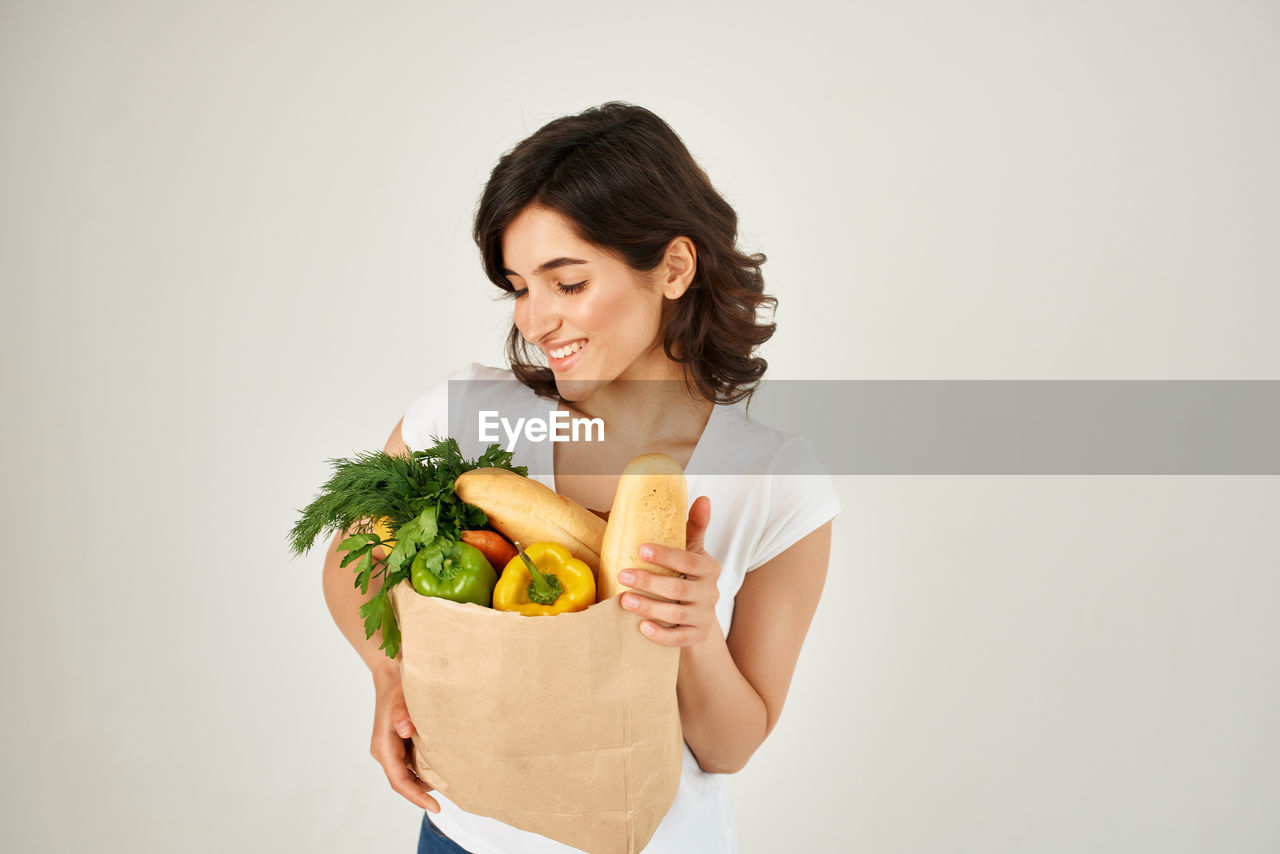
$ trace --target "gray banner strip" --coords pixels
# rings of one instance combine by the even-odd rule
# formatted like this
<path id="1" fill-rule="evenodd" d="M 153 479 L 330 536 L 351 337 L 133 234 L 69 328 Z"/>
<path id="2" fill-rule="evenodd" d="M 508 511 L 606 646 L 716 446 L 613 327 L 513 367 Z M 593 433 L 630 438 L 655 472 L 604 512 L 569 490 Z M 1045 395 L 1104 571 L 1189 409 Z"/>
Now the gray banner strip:
<path id="1" fill-rule="evenodd" d="M 966 381 L 914 380 L 777 380 L 763 382 L 749 405 L 749 415 L 755 421 L 810 440 L 827 474 L 843 475 L 1280 475 L 1280 381 L 1266 380 L 988 380 Z M 705 474 L 762 475 L 735 461 L 733 453 L 702 454 Z M 511 399 L 491 382 L 468 384 L 466 398 Z M 451 428 L 470 428 L 475 416 L 451 411 Z"/>
<path id="2" fill-rule="evenodd" d="M 1280 381 L 919 381 L 791 381 L 764 383 L 749 407 L 752 417 L 777 428 L 809 437 L 830 474 L 1015 474 L 1122 475 L 1280 474 Z"/>

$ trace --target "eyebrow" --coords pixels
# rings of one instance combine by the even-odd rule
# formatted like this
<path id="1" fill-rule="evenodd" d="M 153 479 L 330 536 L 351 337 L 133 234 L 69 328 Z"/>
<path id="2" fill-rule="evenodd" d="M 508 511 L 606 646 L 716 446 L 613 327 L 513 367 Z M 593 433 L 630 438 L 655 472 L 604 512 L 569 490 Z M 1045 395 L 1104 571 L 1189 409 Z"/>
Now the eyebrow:
<path id="1" fill-rule="evenodd" d="M 539 266 L 533 271 L 533 275 L 537 276 L 551 270 L 566 266 L 588 264 L 586 260 L 564 257 L 560 257 L 555 259 L 545 262 Z M 504 275 L 521 275 L 509 269 L 503 268 L 501 272 Z"/>

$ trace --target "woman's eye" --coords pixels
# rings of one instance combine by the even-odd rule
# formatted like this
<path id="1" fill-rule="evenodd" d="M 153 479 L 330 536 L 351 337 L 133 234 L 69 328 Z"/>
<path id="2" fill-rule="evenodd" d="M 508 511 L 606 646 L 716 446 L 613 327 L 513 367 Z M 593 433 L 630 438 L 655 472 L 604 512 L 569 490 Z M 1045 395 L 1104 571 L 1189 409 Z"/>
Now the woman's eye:
<path id="1" fill-rule="evenodd" d="M 565 295 L 569 295 L 577 293 L 583 290 L 588 283 L 584 282 L 573 284 L 557 284 L 557 288 L 558 292 Z M 527 295 L 528 289 L 517 289 L 513 287 L 507 294 L 508 298 L 519 299 Z"/>

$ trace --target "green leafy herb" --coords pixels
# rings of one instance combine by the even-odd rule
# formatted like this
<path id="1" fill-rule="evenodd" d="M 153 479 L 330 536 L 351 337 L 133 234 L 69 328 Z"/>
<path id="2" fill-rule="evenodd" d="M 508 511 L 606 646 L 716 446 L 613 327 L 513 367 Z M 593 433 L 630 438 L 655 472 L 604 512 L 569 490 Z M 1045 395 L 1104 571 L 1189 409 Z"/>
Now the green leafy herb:
<path id="1" fill-rule="evenodd" d="M 340 566 L 354 564 L 355 586 L 366 596 L 373 580 L 382 579 L 377 592 L 360 609 L 367 639 L 377 631 L 382 631 L 382 648 L 391 659 L 399 654 L 400 632 L 386 592 L 410 575 L 410 566 L 420 549 L 429 549 L 426 565 L 438 576 L 446 572 L 442 557 L 453 552 L 462 531 L 482 528 L 488 521 L 482 510 L 459 500 L 454 491 L 454 482 L 462 473 L 477 468 L 498 467 L 527 477 L 527 467 L 511 465 L 513 454 L 492 443 L 476 461 L 465 461 L 455 439 L 432 437 L 435 443 L 430 449 L 392 456 L 383 451 L 359 453 L 354 459 L 330 459 L 334 472 L 288 535 L 294 555 L 306 553 L 322 535 L 354 531 L 337 546 L 345 555 Z M 378 519 L 384 519 L 393 530 L 394 548 L 382 558 L 375 561 L 373 549 L 389 543 L 372 530 Z"/>
<path id="2" fill-rule="evenodd" d="M 390 600 L 384 595 L 385 588 L 360 607 L 360 614 L 364 619 L 366 639 L 372 637 L 375 631 L 380 631 L 383 641 L 380 647 L 391 658 L 395 658 L 399 651 L 400 641 L 400 632 Z"/>

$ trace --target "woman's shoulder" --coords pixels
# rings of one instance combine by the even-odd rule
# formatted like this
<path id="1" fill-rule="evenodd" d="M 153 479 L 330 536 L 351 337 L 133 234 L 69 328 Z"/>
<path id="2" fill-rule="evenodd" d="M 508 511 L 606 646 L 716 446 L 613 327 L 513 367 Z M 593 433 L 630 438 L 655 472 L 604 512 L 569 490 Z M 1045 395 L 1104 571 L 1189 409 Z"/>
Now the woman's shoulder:
<path id="1" fill-rule="evenodd" d="M 455 373 L 461 375 L 454 378 L 470 380 L 498 381 L 502 380 L 517 381 L 513 372 L 509 367 L 505 368 L 493 367 L 476 362 L 472 362 L 468 366 Z"/>
<path id="2" fill-rule="evenodd" d="M 490 366 L 477 362 L 472 362 L 443 375 L 437 374 L 432 385 L 428 386 L 428 390 L 433 390 L 442 386 L 446 386 L 451 381 L 492 380 L 514 380 L 515 376 L 510 368 L 501 368 Z"/>
<path id="3" fill-rule="evenodd" d="M 405 412 L 401 432 L 406 446 L 415 450 L 431 446 L 433 437 L 451 435 L 450 414 L 455 416 L 469 407 L 497 406 L 505 400 L 509 404 L 527 396 L 534 397 L 533 392 L 517 380 L 510 368 L 500 368 L 473 362 L 439 377 L 410 402 Z"/>
<path id="4" fill-rule="evenodd" d="M 429 384 L 419 398 L 446 393 L 453 382 L 455 390 L 460 387 L 455 384 L 474 382 L 495 382 L 508 381 L 518 383 L 511 368 L 500 368 L 473 362 L 446 374 L 437 376 L 435 380 Z"/>
<path id="5" fill-rule="evenodd" d="M 728 502 L 735 518 L 747 523 L 737 526 L 741 530 L 740 555 L 744 570 L 751 571 L 767 562 L 840 512 L 841 506 L 832 477 L 823 462 L 820 451 L 807 436 L 781 429 L 749 416 L 743 405 L 730 405 L 719 414 L 723 431 L 715 442 L 716 456 L 709 463 L 715 474 L 732 475 L 721 479 L 734 494 L 722 497 L 722 505 Z M 714 489 L 717 478 L 709 478 L 699 488 Z"/>
<path id="6" fill-rule="evenodd" d="M 798 465 L 808 470 L 813 458 L 812 443 L 804 436 L 777 428 L 750 416 L 743 402 L 732 404 L 716 404 L 717 433 L 711 443 L 708 462 L 715 473 L 762 475 L 787 473 Z"/>

